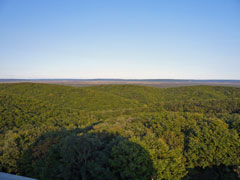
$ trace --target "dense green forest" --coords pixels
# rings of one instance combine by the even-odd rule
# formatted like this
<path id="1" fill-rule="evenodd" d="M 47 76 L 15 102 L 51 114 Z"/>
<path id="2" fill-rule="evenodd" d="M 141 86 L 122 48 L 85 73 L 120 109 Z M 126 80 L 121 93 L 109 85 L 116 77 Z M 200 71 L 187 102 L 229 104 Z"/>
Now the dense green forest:
<path id="1" fill-rule="evenodd" d="M 57 85 L 26 83 L 0 84 L 0 171 L 46 180 L 89 180 L 93 179 L 102 180 L 155 180 L 159 179 L 170 180 L 208 180 L 232 180 L 240 178 L 240 88 L 228 87 L 200 86 L 169 88 L 157 88 L 133 85 L 111 85 L 84 87 L 74 87 Z"/>

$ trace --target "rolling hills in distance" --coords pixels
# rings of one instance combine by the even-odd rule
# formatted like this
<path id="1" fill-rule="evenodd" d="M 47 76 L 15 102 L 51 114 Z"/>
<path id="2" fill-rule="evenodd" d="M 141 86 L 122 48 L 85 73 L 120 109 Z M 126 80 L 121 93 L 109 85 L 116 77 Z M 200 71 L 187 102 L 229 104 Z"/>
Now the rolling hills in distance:
<path id="1" fill-rule="evenodd" d="M 0 79 L 0 83 L 15 83 L 26 82 L 41 83 L 54 84 L 58 84 L 76 86 L 82 87 L 83 86 L 99 85 L 110 84 L 132 84 L 149 86 L 156 87 L 174 87 L 187 86 L 202 85 L 223 86 L 227 86 L 240 87 L 240 80 L 220 80 L 222 79 L 214 80 L 207 80 L 185 79 L 102 79 L 98 78 L 100 79 Z"/>
<path id="2" fill-rule="evenodd" d="M 65 79 L 59 80 L 1 80 L 0 89 L 0 171 L 44 180 L 61 179 L 69 179 L 73 180 L 84 179 L 147 179 L 199 180 L 240 179 L 240 88 L 227 86 L 238 86 L 240 81 L 234 80 L 119 80 L 114 79 L 74 80 Z M 88 86 L 86 87 L 74 87 L 76 86 Z"/>

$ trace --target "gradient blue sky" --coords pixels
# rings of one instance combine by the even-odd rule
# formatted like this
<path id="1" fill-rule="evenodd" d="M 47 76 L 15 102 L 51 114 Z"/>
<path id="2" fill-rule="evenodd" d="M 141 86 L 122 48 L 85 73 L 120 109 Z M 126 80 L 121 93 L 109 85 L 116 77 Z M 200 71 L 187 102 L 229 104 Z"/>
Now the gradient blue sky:
<path id="1" fill-rule="evenodd" d="M 0 0 L 0 78 L 155 78 L 196 79 L 240 79 L 240 0 L 83 0 Z"/>

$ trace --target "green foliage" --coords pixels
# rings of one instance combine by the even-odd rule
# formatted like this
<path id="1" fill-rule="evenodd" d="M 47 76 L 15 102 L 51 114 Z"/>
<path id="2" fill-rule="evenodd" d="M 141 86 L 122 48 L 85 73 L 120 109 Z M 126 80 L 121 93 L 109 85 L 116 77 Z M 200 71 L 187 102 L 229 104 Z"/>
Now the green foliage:
<path id="1" fill-rule="evenodd" d="M 0 171 L 12 173 L 49 180 L 56 179 L 123 179 L 170 179 L 174 180 L 183 179 L 203 179 L 207 177 L 211 179 L 238 179 L 240 161 L 240 89 L 231 87 L 196 86 L 192 87 L 166 88 L 161 89 L 149 87 L 130 85 L 111 85 L 86 87 L 82 88 L 56 85 L 25 83 L 17 84 L 0 84 Z"/>
<path id="2" fill-rule="evenodd" d="M 240 163 L 240 150 L 239 152 L 240 144 L 240 140 L 238 135 L 236 131 L 232 131 L 228 129 L 226 124 L 220 120 L 216 119 L 209 119 L 205 120 L 197 121 L 198 125 L 191 130 L 190 135 L 186 139 L 186 149 L 185 153 L 188 160 L 188 166 L 191 168 L 199 166 L 204 168 L 206 167 L 210 167 L 214 165 L 218 166 L 222 164 L 227 165 L 235 165 Z"/>
<path id="3" fill-rule="evenodd" d="M 125 138 L 107 133 L 79 133 L 78 129 L 72 132 L 68 131 L 62 132 L 56 132 L 46 137 L 44 144 L 41 140 L 30 148 L 27 153 L 25 164 L 23 162 L 22 166 L 27 166 L 29 162 L 34 162 L 29 168 L 28 172 L 24 172 L 29 176 L 34 176 L 40 179 L 68 179 L 77 180 L 81 179 L 85 180 L 90 179 L 131 179 L 140 179 L 147 180 L 153 177 L 154 170 L 151 159 L 147 151 L 137 144 L 129 141 Z M 49 138 L 51 142 L 55 142 L 53 146 L 49 146 L 48 140 Z M 37 154 L 35 153 L 40 151 L 41 147 L 45 147 L 44 150 Z M 62 134 L 66 134 L 63 138 Z"/>
<path id="4" fill-rule="evenodd" d="M 111 170 L 115 175 L 121 179 L 126 179 L 133 180 L 137 179 L 146 180 L 150 179 L 153 175 L 154 171 L 152 163 L 152 161 L 147 151 L 137 144 L 125 140 L 120 142 L 112 147 L 112 150 L 109 161 L 109 166 Z"/>
<path id="5" fill-rule="evenodd" d="M 239 179 L 237 173 L 234 172 L 234 168 L 236 167 L 229 166 L 227 167 L 223 165 L 219 166 L 216 166 L 204 168 L 197 168 L 191 169 L 187 177 L 184 178 L 184 180 L 193 180 L 191 179 L 198 180 L 237 180 Z"/>
<path id="6" fill-rule="evenodd" d="M 174 149 L 170 149 L 168 145 L 165 143 L 164 139 L 158 138 L 153 135 L 155 134 L 148 134 L 141 140 L 138 138 L 131 138 L 132 141 L 137 143 L 139 144 L 145 149 L 148 151 L 153 162 L 153 166 L 155 170 L 154 180 L 155 179 L 171 179 L 175 180 L 180 179 L 185 176 L 187 172 L 185 168 L 185 159 L 182 153 L 178 148 Z"/>

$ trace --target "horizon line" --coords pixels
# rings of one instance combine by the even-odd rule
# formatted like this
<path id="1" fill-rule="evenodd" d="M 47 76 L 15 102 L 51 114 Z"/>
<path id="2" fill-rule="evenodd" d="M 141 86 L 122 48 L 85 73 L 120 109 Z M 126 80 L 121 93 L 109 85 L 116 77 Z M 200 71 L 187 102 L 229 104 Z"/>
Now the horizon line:
<path id="1" fill-rule="evenodd" d="M 182 78 L 179 79 L 175 78 L 0 78 L 0 80 L 87 80 L 104 80 L 120 80 L 124 81 L 141 80 L 184 80 L 201 81 L 217 81 L 221 80 L 226 81 L 240 81 L 240 79 L 202 79 L 192 78 L 194 79 Z"/>

